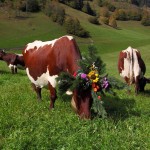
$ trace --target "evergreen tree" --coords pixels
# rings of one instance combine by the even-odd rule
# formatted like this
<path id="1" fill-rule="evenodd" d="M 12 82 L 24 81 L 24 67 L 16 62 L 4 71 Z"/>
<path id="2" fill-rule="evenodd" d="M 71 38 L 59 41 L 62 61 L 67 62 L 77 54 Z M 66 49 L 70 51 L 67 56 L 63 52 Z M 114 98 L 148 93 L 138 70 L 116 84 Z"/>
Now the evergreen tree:
<path id="1" fill-rule="evenodd" d="M 37 12 L 41 9 L 40 8 L 38 0 L 21 0 L 20 10 L 30 12 Z"/>
<path id="2" fill-rule="evenodd" d="M 90 2 L 86 2 L 83 7 L 82 10 L 82 11 L 86 13 L 94 16 L 95 14 L 95 13 L 92 9 L 89 3 Z"/>

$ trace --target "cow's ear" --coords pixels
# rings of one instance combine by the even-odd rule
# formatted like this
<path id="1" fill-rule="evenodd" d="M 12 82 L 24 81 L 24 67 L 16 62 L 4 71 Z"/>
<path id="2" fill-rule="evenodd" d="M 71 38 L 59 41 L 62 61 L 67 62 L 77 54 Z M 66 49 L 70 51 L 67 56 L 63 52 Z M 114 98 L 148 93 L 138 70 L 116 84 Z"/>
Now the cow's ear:
<path id="1" fill-rule="evenodd" d="M 146 83 L 150 83 L 150 78 L 144 78 L 146 79 Z"/>

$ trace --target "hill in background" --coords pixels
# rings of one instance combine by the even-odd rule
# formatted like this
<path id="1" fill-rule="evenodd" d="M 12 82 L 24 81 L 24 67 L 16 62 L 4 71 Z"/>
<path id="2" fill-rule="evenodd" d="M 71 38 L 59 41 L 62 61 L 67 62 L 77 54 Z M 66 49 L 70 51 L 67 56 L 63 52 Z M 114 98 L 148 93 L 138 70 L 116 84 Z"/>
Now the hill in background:
<path id="1" fill-rule="evenodd" d="M 7 48 L 22 47 L 26 44 L 35 40 L 51 40 L 65 34 L 75 34 L 73 33 L 69 33 L 66 29 L 69 29 L 68 27 L 72 27 L 70 29 L 74 29 L 72 32 L 79 31 L 80 30 L 82 35 L 85 35 L 84 32 L 90 35 L 86 38 L 81 38 L 76 35 L 76 39 L 81 49 L 82 50 L 86 49 L 89 44 L 93 44 L 99 49 L 101 53 L 104 53 L 112 51 L 118 51 L 127 47 L 127 46 L 140 47 L 144 45 L 149 45 L 150 37 L 150 26 L 142 26 L 141 21 L 131 20 L 115 20 L 117 24 L 116 28 L 112 27 L 108 24 L 101 22 L 101 19 L 107 22 L 107 19 L 104 18 L 109 18 L 114 13 L 116 9 L 121 9 L 126 8 L 126 10 L 131 8 L 140 9 L 141 11 L 145 11 L 145 7 L 140 8 L 136 5 L 130 4 L 126 2 L 117 2 L 102 4 L 104 5 L 108 4 L 112 4 L 116 7 L 114 11 L 107 10 L 103 7 L 98 5 L 97 0 L 92 1 L 84 1 L 84 3 L 89 3 L 92 10 L 94 10 L 98 15 L 91 15 L 80 10 L 71 7 L 61 2 L 62 3 L 51 1 L 47 3 L 38 5 L 38 12 L 29 12 L 13 5 L 13 7 L 9 6 L 10 8 L 8 12 L 8 3 L 3 3 L 0 8 L 0 20 L 1 18 L 0 27 L 0 48 Z M 46 6 L 51 8 L 55 8 L 53 15 L 44 15 L 46 14 L 45 10 Z M 62 24 L 59 23 L 63 17 L 61 18 L 58 14 L 62 15 L 64 12 L 65 19 L 69 20 L 68 24 L 67 28 L 66 27 L 66 22 Z M 92 17 L 97 19 L 99 22 L 99 24 L 96 24 L 89 21 L 89 18 L 93 18 Z M 108 17 L 101 16 L 102 14 L 108 16 Z M 53 9 L 48 9 L 50 13 Z M 149 10 L 147 7 L 146 9 L 147 13 Z"/>

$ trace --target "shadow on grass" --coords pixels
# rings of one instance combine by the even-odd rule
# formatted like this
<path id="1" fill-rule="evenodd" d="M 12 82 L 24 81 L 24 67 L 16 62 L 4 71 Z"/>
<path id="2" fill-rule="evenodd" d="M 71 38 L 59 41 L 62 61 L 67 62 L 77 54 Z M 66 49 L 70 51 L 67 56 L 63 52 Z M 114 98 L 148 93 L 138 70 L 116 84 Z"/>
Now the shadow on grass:
<path id="1" fill-rule="evenodd" d="M 137 110 L 133 109 L 135 108 L 135 100 L 133 99 L 128 99 L 130 98 L 124 99 L 120 99 L 120 98 L 116 96 L 112 97 L 114 96 L 105 96 L 107 97 L 103 97 L 104 102 L 104 106 L 106 110 L 107 114 L 108 119 L 109 118 L 111 118 L 116 122 L 118 122 L 120 120 L 124 120 L 130 117 L 131 116 L 135 116 L 139 117 L 141 116 L 141 112 Z M 71 96 L 65 96 L 61 97 L 62 100 L 66 102 L 71 102 Z M 92 118 L 93 120 L 96 116 L 97 118 L 97 114 L 94 113 L 92 109 Z"/>
<path id="2" fill-rule="evenodd" d="M 143 96 L 149 97 L 150 95 L 150 90 L 146 90 L 143 92 L 139 94 L 141 95 L 145 95 Z"/>
<path id="3" fill-rule="evenodd" d="M 116 96 L 112 97 L 114 96 L 108 96 L 104 98 L 104 106 L 106 110 L 107 114 L 107 116 L 112 118 L 115 121 L 124 120 L 129 117 L 132 116 L 136 116 L 140 117 L 141 113 L 140 111 L 136 110 L 134 110 L 135 102 L 135 100 L 133 99 L 120 99 L 120 98 Z"/>
<path id="4" fill-rule="evenodd" d="M 11 72 L 10 71 L 0 70 L 0 74 L 10 74 Z"/>
<path id="5" fill-rule="evenodd" d="M 21 16 L 16 16 L 15 19 L 21 20 L 25 20 L 29 18 L 36 18 L 28 14 L 25 15 Z"/>

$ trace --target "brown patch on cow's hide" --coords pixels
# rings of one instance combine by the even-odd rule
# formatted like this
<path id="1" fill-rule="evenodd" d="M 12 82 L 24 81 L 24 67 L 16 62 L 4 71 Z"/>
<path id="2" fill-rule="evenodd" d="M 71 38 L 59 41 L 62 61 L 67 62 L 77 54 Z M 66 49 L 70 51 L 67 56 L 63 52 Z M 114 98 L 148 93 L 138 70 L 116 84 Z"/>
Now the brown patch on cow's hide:
<path id="1" fill-rule="evenodd" d="M 129 78 L 125 76 L 124 78 L 127 84 L 130 85 L 130 79 Z"/>
<path id="2" fill-rule="evenodd" d="M 81 55 L 78 47 L 76 43 L 75 44 L 75 40 L 71 40 L 71 41 L 66 37 L 62 37 L 61 39 L 57 40 L 53 46 L 51 52 L 52 50 L 51 54 L 49 54 L 52 59 L 52 60 L 51 62 L 51 59 L 48 60 L 50 65 L 50 63 L 54 63 L 49 67 L 51 73 L 51 70 L 55 70 L 54 74 L 57 74 L 62 71 L 67 71 L 71 73 L 72 74 L 78 69 L 77 60 L 81 59 Z M 55 57 L 55 60 L 53 60 L 54 59 Z M 54 67 L 56 68 L 53 68 Z"/>
<path id="3" fill-rule="evenodd" d="M 37 77 L 40 77 L 42 74 L 47 72 L 47 70 L 48 62 L 47 62 L 49 50 L 47 49 L 51 49 L 49 48 L 52 47 L 47 45 L 45 46 L 41 48 L 41 46 L 38 50 L 32 49 L 31 49 L 27 51 L 26 52 L 25 56 L 24 57 L 24 61 L 26 62 L 26 66 L 29 70 L 30 75 L 35 79 L 33 80 L 37 80 Z M 28 57 L 29 56 L 31 57 Z"/>
<path id="4" fill-rule="evenodd" d="M 141 59 L 141 55 L 140 52 L 136 52 L 136 53 L 138 60 L 139 65 L 141 69 L 141 71 L 143 74 L 144 75 L 146 71 L 146 67 L 144 62 L 142 58 Z"/>
<path id="5" fill-rule="evenodd" d="M 126 56 L 128 55 L 124 52 L 120 52 L 118 63 L 118 69 L 119 73 L 123 72 L 121 71 L 124 70 L 124 58 L 128 57 Z"/>

